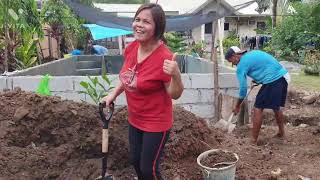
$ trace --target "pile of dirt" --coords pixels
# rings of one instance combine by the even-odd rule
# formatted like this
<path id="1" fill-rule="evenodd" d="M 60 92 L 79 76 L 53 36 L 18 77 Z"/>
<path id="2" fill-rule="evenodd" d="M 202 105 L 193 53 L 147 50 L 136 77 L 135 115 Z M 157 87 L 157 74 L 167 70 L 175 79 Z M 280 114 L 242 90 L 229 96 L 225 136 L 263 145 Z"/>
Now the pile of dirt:
<path id="1" fill-rule="evenodd" d="M 98 114 L 97 107 L 92 105 L 65 100 L 55 97 L 47 97 L 25 92 L 17 90 L 0 94 L 0 106 L 1 110 L 0 117 L 1 128 L 0 141 L 1 146 L 0 153 L 0 178 L 9 179 L 40 179 L 93 179 L 99 176 L 101 169 L 101 160 L 99 159 L 101 150 L 101 125 Z M 166 149 L 165 156 L 166 161 L 162 164 L 163 173 L 165 177 L 170 177 L 179 176 L 184 179 L 188 178 L 197 179 L 201 176 L 200 171 L 197 167 L 195 159 L 202 152 L 209 149 L 208 144 L 212 146 L 220 144 L 223 140 L 223 133 L 217 131 L 213 133 L 213 131 L 208 128 L 203 120 L 186 111 L 181 108 L 175 108 L 174 111 L 175 124 L 171 131 L 171 135 Z M 127 112 L 126 108 L 122 108 L 115 113 L 110 124 L 110 153 L 108 161 L 110 171 L 119 179 L 132 179 L 136 176 L 129 163 L 127 130 L 128 126 L 127 121 Z"/>
<path id="2" fill-rule="evenodd" d="M 55 97 L 47 97 L 16 90 L 15 91 L 0 93 L 0 179 L 22 179 L 26 180 L 43 179 L 93 179 L 99 176 L 101 171 L 101 123 L 99 119 L 97 106 L 65 100 Z M 236 179 L 266 179 L 270 178 L 274 169 L 280 168 L 282 173 L 278 177 L 297 179 L 298 175 L 309 177 L 320 177 L 320 172 L 317 165 L 320 160 L 320 132 L 317 126 L 299 127 L 287 126 L 288 138 L 284 141 L 279 141 L 272 138 L 276 131 L 275 126 L 267 126 L 262 129 L 261 138 L 265 140 L 264 146 L 252 146 L 249 142 L 250 126 L 244 126 L 236 129 L 234 134 L 227 134 L 216 129 L 209 128 L 204 120 L 181 108 L 174 107 L 174 125 L 171 131 L 170 138 L 165 151 L 164 160 L 161 166 L 162 173 L 165 179 L 186 180 L 199 180 L 202 176 L 201 170 L 195 161 L 199 154 L 212 148 L 225 149 L 237 153 L 240 159 L 237 165 Z M 121 108 L 116 111 L 110 123 L 109 157 L 108 162 L 110 172 L 118 179 L 122 180 L 135 179 L 135 173 L 129 162 L 127 129 L 128 129 L 126 108 Z"/>

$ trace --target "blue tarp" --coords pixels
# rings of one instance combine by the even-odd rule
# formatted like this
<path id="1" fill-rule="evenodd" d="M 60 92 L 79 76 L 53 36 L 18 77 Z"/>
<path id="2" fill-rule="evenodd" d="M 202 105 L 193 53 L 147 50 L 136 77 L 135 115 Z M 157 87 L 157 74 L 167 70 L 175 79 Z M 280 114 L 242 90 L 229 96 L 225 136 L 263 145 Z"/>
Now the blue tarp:
<path id="1" fill-rule="evenodd" d="M 98 40 L 107 38 L 116 37 L 123 35 L 131 34 L 134 32 L 121 29 L 113 28 L 104 27 L 96 24 L 83 24 L 83 26 L 89 28 L 90 31 L 93 38 L 93 40 Z"/>

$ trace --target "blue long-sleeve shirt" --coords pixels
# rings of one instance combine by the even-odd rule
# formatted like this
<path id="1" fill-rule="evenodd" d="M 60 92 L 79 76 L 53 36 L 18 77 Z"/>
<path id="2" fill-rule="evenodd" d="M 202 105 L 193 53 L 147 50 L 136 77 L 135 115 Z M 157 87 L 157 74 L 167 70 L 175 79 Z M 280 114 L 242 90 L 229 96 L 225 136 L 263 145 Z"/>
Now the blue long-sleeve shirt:
<path id="1" fill-rule="evenodd" d="M 240 61 L 237 66 L 237 77 L 239 81 L 240 87 L 239 97 L 240 99 L 244 99 L 247 93 L 247 76 L 251 77 L 253 80 L 260 84 L 267 84 L 275 81 L 282 77 L 288 72 L 278 61 L 278 60 L 271 55 L 265 52 L 258 50 L 254 50 L 244 54 L 240 59 Z"/>
<path id="2" fill-rule="evenodd" d="M 107 55 L 108 51 L 108 49 L 102 46 L 98 45 L 93 45 L 93 47 L 95 51 L 94 55 L 95 54 L 98 55 Z"/>

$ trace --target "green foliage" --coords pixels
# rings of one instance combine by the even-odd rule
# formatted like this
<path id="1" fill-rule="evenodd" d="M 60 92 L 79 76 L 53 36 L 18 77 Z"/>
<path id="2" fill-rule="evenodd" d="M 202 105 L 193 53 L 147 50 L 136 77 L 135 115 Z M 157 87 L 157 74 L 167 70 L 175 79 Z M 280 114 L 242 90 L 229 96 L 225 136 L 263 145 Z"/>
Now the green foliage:
<path id="1" fill-rule="evenodd" d="M 230 31 L 228 37 L 224 39 L 222 43 L 223 43 L 224 51 L 225 51 L 231 47 L 232 46 L 240 46 L 240 42 L 238 37 L 237 36 L 235 31 L 231 31 L 231 33 Z"/>
<path id="2" fill-rule="evenodd" d="M 313 75 L 319 75 L 320 71 L 320 51 L 310 51 L 306 53 L 305 60 L 305 64 L 306 66 L 304 71 L 306 74 Z"/>
<path id="3" fill-rule="evenodd" d="M 1 29 L 3 26 L 5 20 L 8 23 L 9 29 L 13 29 L 19 31 L 19 32 L 23 31 L 27 32 L 31 30 L 35 29 L 38 35 L 43 35 L 42 31 L 41 20 L 38 12 L 37 9 L 36 1 L 34 0 L 1 0 L 0 3 L 0 15 L 1 15 L 0 19 Z"/>
<path id="4" fill-rule="evenodd" d="M 274 55 L 274 51 L 272 47 L 270 42 L 266 42 L 268 43 L 265 43 L 263 48 L 261 49 L 264 51 L 270 54 Z"/>
<path id="5" fill-rule="evenodd" d="M 145 0 L 93 0 L 94 2 L 98 3 L 102 3 L 117 4 L 141 4 L 145 3 Z"/>
<path id="6" fill-rule="evenodd" d="M 83 81 L 80 82 L 80 85 L 86 90 L 84 91 L 79 92 L 90 96 L 93 101 L 97 104 L 99 104 L 100 100 L 104 97 L 107 96 L 110 91 L 111 90 L 115 87 L 111 86 L 111 82 L 109 78 L 108 78 L 106 74 L 104 74 L 101 76 L 103 80 L 107 85 L 107 87 L 105 87 L 100 81 L 99 83 L 98 77 L 94 77 L 88 76 L 89 80 L 90 80 L 89 82 Z"/>
<path id="7" fill-rule="evenodd" d="M 188 52 L 187 50 L 188 54 L 194 55 L 192 56 L 196 56 L 198 55 L 200 57 L 204 58 L 205 52 L 205 42 L 203 41 L 199 41 L 189 47 Z"/>
<path id="8" fill-rule="evenodd" d="M 8 40 L 5 46 L 8 52 L 8 60 L 9 68 L 8 66 L 9 71 L 19 68 L 19 61 L 17 55 L 16 51 L 20 49 L 26 49 L 20 46 L 27 46 L 25 42 L 30 40 L 24 40 L 30 38 L 24 36 L 36 36 L 40 38 L 43 37 L 42 25 L 41 24 L 41 19 L 37 10 L 36 0 L 1 0 L 0 3 L 0 44 L 4 45 L 5 34 L 4 31 L 4 24 L 7 24 L 8 36 Z M 2 59 L 0 63 L 3 63 L 4 55 L 3 57 L 4 48 L 0 52 L 0 58 Z M 32 62 L 34 61 L 34 57 L 33 59 L 28 61 Z M 28 49 L 33 49 L 32 47 Z"/>
<path id="9" fill-rule="evenodd" d="M 4 58 L 4 52 L 5 48 L 4 41 L 3 43 L 0 39 L 0 64 L 3 64 Z"/>
<path id="10" fill-rule="evenodd" d="M 293 6 L 297 13 L 293 15 L 283 17 L 282 23 L 277 26 L 274 30 L 272 35 L 272 47 L 278 50 L 278 55 L 279 53 L 280 58 L 285 59 L 290 61 L 294 61 L 299 62 L 299 56 L 298 52 L 307 48 L 307 44 L 316 43 L 316 49 L 320 48 L 319 43 L 320 45 L 320 27 L 319 29 L 320 21 L 320 16 L 314 16 L 313 12 L 317 12 L 317 8 L 314 4 L 300 3 L 294 3 Z"/>
<path id="11" fill-rule="evenodd" d="M 66 35 L 69 37 L 74 37 L 74 35 L 79 33 L 81 28 L 80 24 L 78 20 L 71 10 L 63 1 L 64 0 L 48 0 L 44 5 L 41 12 L 41 16 L 43 17 L 43 21 L 44 23 L 49 25 L 50 27 L 48 30 L 54 39 L 55 38 L 59 45 L 60 45 L 60 38 L 62 35 Z M 58 46 L 57 48 L 58 56 L 61 57 L 60 52 L 60 47 Z"/>
<path id="12" fill-rule="evenodd" d="M 16 64 L 18 69 L 23 69 L 31 67 L 37 64 L 37 48 L 36 43 L 37 39 L 33 38 L 34 32 L 35 30 L 29 33 L 24 33 L 23 35 L 24 39 L 22 41 L 21 45 L 17 48 L 15 54 L 16 58 Z"/>
<path id="13" fill-rule="evenodd" d="M 167 41 L 167 45 L 171 50 L 172 52 L 176 52 L 181 53 L 186 51 L 186 47 L 187 47 L 186 43 L 182 42 L 185 40 L 176 33 L 174 32 L 167 32 L 169 33 L 165 33 L 165 37 Z"/>
<path id="14" fill-rule="evenodd" d="M 64 31 L 68 31 L 72 32 L 77 33 L 80 27 L 78 26 L 80 26 L 76 17 L 72 12 L 70 8 L 65 4 L 64 4 L 63 0 L 48 0 L 44 5 L 43 10 L 42 8 L 41 14 L 43 18 L 43 22 L 46 23 L 51 26 L 52 32 L 53 30 L 54 35 L 59 36 L 60 30 Z"/>
<path id="15" fill-rule="evenodd" d="M 85 5 L 92 6 L 93 8 L 93 0 L 76 0 L 79 2 Z"/>
<path id="16" fill-rule="evenodd" d="M 272 32 L 272 19 L 269 15 L 269 17 L 266 17 L 266 22 L 265 20 L 266 25 L 266 29 L 264 30 L 259 29 L 255 29 L 255 30 L 257 33 L 258 34 L 271 34 Z"/>

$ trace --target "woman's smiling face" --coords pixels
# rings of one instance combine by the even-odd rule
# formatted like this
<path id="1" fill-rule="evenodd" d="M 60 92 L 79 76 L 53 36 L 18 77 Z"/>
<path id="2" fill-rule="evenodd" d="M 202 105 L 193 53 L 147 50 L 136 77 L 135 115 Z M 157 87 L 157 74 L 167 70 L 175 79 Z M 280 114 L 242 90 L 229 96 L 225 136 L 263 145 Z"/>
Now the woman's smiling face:
<path id="1" fill-rule="evenodd" d="M 142 10 L 135 18 L 132 24 L 134 35 L 134 37 L 137 41 L 144 42 L 155 39 L 154 35 L 155 33 L 155 23 L 150 9 L 144 9 L 146 10 Z"/>

